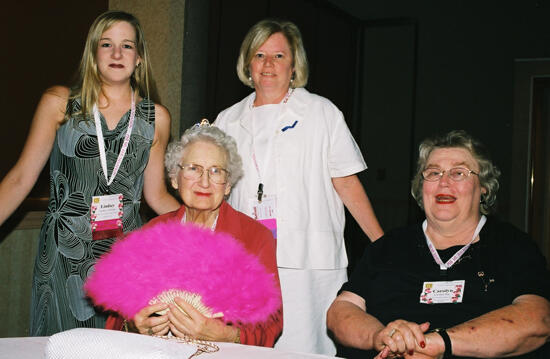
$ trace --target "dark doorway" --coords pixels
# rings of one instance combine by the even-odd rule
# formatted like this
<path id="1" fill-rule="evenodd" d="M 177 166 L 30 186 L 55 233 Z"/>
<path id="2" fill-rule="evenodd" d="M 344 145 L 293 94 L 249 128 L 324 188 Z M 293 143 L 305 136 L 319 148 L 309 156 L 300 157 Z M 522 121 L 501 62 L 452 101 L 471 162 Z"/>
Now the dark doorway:
<path id="1" fill-rule="evenodd" d="M 550 164 L 548 160 L 550 157 L 550 125 L 550 77 L 539 77 L 533 79 L 532 97 L 531 158 L 530 190 L 529 197 L 530 204 L 529 209 L 529 233 L 535 239 L 546 258 L 550 260 Z"/>

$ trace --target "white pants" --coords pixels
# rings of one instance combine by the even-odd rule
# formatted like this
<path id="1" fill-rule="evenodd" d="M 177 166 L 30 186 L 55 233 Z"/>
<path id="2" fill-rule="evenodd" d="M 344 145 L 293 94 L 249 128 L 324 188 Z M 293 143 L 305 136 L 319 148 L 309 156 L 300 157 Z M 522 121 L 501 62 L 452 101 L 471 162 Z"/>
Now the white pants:
<path id="1" fill-rule="evenodd" d="M 275 349 L 300 352 L 314 353 L 334 356 L 336 352 L 336 346 L 327 334 L 326 319 L 326 313 L 342 284 L 347 281 L 347 274 L 346 269 L 326 270 L 314 270 L 279 268 L 279 273 L 283 303 L 283 331 L 281 336 L 275 344 Z"/>

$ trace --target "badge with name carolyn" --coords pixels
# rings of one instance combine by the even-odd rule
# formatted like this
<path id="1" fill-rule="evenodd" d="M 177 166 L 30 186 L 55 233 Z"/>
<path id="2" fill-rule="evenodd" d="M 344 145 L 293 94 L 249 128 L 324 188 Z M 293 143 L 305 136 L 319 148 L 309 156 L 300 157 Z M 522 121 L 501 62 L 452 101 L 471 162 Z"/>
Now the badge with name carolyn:
<path id="1" fill-rule="evenodd" d="M 454 281 L 446 281 L 424 282 L 421 294 L 420 295 L 420 303 L 427 304 L 456 303 L 460 303 L 462 302 L 465 284 L 465 280 L 458 280 Z"/>
<path id="2" fill-rule="evenodd" d="M 119 236 L 123 234 L 123 226 L 122 222 L 123 210 L 123 194 L 113 194 L 115 195 L 93 196 L 92 198 L 91 211 L 90 210 L 92 235 L 93 240 L 98 240 L 115 237 Z"/>
<path id="3" fill-rule="evenodd" d="M 274 238 L 277 238 L 276 211 L 276 200 L 275 196 L 264 196 L 261 202 L 258 201 L 257 198 L 250 200 L 250 213 L 251 217 L 255 219 L 261 223 L 271 231 Z"/>

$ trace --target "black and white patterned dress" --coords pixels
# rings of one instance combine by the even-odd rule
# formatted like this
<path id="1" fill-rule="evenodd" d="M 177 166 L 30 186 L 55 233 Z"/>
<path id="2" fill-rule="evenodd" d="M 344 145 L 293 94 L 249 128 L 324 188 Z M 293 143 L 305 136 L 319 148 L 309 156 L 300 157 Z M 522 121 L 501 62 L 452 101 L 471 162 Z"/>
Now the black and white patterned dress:
<path id="1" fill-rule="evenodd" d="M 154 136 L 155 111 L 153 102 L 145 99 L 136 105 L 135 121 L 127 151 L 114 181 L 108 187 L 100 162 L 94 118 L 84 121 L 72 117 L 58 129 L 50 158 L 50 199 L 40 234 L 38 251 L 35 263 L 32 292 L 30 336 L 48 336 L 55 333 L 77 327 L 104 328 L 106 316 L 95 311 L 83 294 L 82 287 L 85 280 L 92 270 L 96 260 L 109 249 L 115 239 L 92 240 L 90 221 L 90 204 L 92 196 L 122 193 L 124 197 L 123 230 L 127 232 L 139 227 L 141 223 L 139 212 L 145 170 Z M 113 130 L 109 130 L 102 115 L 101 120 L 105 143 L 108 173 L 110 177 L 124 140 L 130 115 L 129 110 Z M 72 100 L 68 105 L 68 109 L 80 109 L 80 100 Z"/>

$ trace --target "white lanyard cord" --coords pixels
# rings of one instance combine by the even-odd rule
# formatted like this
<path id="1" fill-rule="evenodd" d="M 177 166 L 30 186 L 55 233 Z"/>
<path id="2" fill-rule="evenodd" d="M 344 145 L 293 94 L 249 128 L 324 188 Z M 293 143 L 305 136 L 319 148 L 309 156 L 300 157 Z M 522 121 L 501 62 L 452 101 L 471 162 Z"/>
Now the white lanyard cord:
<path id="1" fill-rule="evenodd" d="M 435 247 L 431 241 L 426 231 L 427 227 L 427 220 L 424 221 L 422 225 L 428 247 L 435 261 L 440 267 L 441 270 L 446 270 L 456 263 L 458 260 L 466 251 L 475 239 L 479 234 L 485 223 L 487 219 L 484 214 L 482 215 L 475 230 L 472 238 L 470 242 L 459 250 L 445 263 L 443 263 Z"/>
<path id="2" fill-rule="evenodd" d="M 110 178 L 108 177 L 107 170 L 107 165 L 104 140 L 100 118 L 98 109 L 97 104 L 93 104 L 93 111 L 100 157 L 100 161 L 108 186 L 112 183 L 120 167 L 122 161 L 125 155 L 129 142 L 134 123 L 135 117 L 135 106 L 134 91 L 132 91 L 131 102 L 131 109 L 129 121 L 128 126 L 122 147 L 121 148 Z"/>

